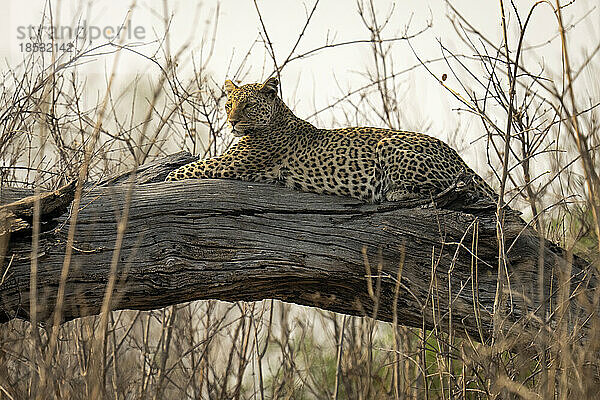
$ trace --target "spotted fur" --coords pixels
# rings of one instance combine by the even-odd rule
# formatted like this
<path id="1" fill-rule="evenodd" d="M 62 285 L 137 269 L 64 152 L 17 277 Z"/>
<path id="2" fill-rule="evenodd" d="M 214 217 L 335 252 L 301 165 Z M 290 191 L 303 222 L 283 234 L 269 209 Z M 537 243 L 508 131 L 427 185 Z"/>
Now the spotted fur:
<path id="1" fill-rule="evenodd" d="M 227 178 L 248 181 L 280 181 L 291 187 L 304 191 L 354 197 L 368 202 L 414 200 L 429 198 L 453 185 L 459 178 L 473 180 L 473 193 L 487 198 L 496 196 L 492 189 L 466 165 L 456 151 L 440 140 L 421 133 L 366 127 L 359 127 L 327 130 L 318 128 L 294 115 L 277 94 L 278 80 L 270 77 L 264 84 L 248 84 L 239 87 L 229 80 L 224 83 L 228 98 L 225 106 L 229 124 L 235 136 L 241 137 L 238 143 L 218 157 L 192 162 L 171 172 L 166 180 L 171 181 L 196 178 Z"/>

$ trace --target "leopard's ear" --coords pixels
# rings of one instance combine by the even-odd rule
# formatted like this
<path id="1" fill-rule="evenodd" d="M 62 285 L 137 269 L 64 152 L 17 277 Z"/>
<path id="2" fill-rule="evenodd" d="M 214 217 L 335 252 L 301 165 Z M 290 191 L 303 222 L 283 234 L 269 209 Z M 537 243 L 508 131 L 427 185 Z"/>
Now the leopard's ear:
<path id="1" fill-rule="evenodd" d="M 276 77 L 271 77 L 265 81 L 260 89 L 261 92 L 266 93 L 272 92 L 275 94 L 277 94 L 278 87 L 279 83 L 279 79 Z"/>
<path id="2" fill-rule="evenodd" d="M 234 84 L 231 80 L 226 80 L 224 84 L 225 91 L 228 96 L 233 90 L 234 90 L 238 88 L 238 86 Z"/>

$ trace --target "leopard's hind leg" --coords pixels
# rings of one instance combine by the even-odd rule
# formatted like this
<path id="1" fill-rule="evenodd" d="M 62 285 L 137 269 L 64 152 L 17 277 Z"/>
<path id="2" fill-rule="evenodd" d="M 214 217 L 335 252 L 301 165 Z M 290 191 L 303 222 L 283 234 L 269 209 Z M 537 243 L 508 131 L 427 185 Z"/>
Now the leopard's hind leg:
<path id="1" fill-rule="evenodd" d="M 444 168 L 434 154 L 420 150 L 428 144 L 420 144 L 416 145 L 401 137 L 390 137 L 381 140 L 377 148 L 377 162 L 381 169 L 383 182 L 383 198 L 389 201 L 405 201 L 409 202 L 420 201 L 430 201 L 434 195 L 442 191 L 452 183 L 452 178 L 450 172 Z"/>

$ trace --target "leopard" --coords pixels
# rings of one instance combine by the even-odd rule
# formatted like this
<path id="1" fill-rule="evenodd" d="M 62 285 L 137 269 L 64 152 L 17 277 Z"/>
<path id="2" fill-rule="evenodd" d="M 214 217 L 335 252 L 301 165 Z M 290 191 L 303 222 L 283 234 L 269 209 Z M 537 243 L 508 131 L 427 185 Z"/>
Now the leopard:
<path id="1" fill-rule="evenodd" d="M 221 178 L 255 182 L 279 182 L 291 188 L 307 192 L 352 197 L 367 203 L 380 203 L 384 201 L 397 201 L 428 200 L 456 185 L 457 180 L 471 183 L 467 194 L 471 203 L 482 201 L 493 202 L 496 197 L 494 190 L 468 166 L 454 149 L 440 139 L 418 132 L 371 127 L 357 127 L 330 129 L 322 129 L 296 116 L 279 95 L 279 78 L 273 76 L 262 83 L 237 85 L 230 80 L 225 80 L 224 89 L 227 100 L 225 104 L 228 125 L 232 134 L 240 140 L 219 156 L 191 162 L 168 173 L 166 181 Z"/>

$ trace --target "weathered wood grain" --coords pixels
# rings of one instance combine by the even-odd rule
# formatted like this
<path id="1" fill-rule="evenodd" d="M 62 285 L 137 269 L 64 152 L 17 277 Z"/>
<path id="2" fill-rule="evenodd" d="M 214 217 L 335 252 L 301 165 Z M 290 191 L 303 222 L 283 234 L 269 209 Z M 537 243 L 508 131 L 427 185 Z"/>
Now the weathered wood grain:
<path id="1" fill-rule="evenodd" d="M 107 181 L 112 185 L 91 187 L 84 192 L 77 224 L 73 256 L 67 281 L 63 320 L 99 313 L 107 282 L 116 240 L 117 223 L 126 206 L 130 209 L 117 269 L 118 279 L 112 309 L 152 309 L 198 299 L 242 300 L 249 301 L 274 298 L 349 314 L 370 316 L 390 322 L 396 309 L 399 323 L 416 327 L 437 325 L 447 331 L 450 318 L 454 330 L 484 339 L 490 336 L 497 274 L 497 249 L 494 210 L 482 210 L 476 215 L 444 209 L 424 208 L 405 209 L 393 204 L 365 205 L 354 199 L 303 193 L 274 185 L 225 180 L 170 182 L 129 185 L 125 176 Z M 512 310 L 507 320 L 507 326 L 522 320 L 538 305 L 538 259 L 543 256 L 546 300 L 555 295 L 558 271 L 568 271 L 573 285 L 584 291 L 586 264 L 577 258 L 569 265 L 561 250 L 539 239 L 516 215 L 508 214 L 505 223 L 506 242 L 508 247 Z M 30 237 L 12 237 L 0 274 L 0 321 L 29 317 L 29 295 Z M 57 219 L 54 229 L 40 237 L 38 321 L 48 320 L 53 312 L 65 252 L 70 212 Z M 3 189 L 3 200 L 22 194 Z M 127 193 L 131 190 L 131 202 L 126 204 Z M 396 283 L 401 266 L 401 282 Z M 157 174 L 164 173 L 164 169 L 156 168 Z"/>

